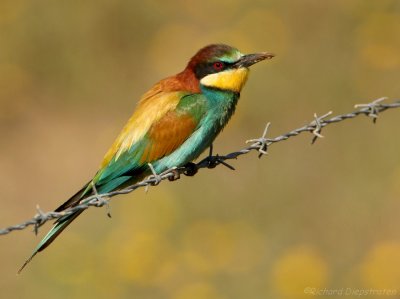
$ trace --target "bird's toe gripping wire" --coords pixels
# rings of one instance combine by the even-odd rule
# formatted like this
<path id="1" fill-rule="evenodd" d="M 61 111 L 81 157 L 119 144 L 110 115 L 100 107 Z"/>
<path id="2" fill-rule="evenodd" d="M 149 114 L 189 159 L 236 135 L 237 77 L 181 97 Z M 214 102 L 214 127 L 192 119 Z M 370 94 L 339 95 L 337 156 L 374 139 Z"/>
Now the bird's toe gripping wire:
<path id="1" fill-rule="evenodd" d="M 252 143 L 251 147 L 257 150 L 258 150 L 259 153 L 258 158 L 260 158 L 264 155 L 267 155 L 268 153 L 268 148 L 271 143 L 272 145 L 272 140 L 267 138 L 268 131 L 271 124 L 269 121 L 266 126 L 261 137 L 259 138 L 254 139 L 246 140 L 246 143 Z"/>
<path id="2" fill-rule="evenodd" d="M 145 192 L 149 191 L 148 190 L 149 186 L 155 186 L 159 184 L 162 180 L 167 179 L 170 181 L 174 181 L 180 179 L 180 175 L 182 172 L 182 168 L 174 167 L 173 167 L 159 174 L 156 172 L 152 164 L 148 162 L 149 169 L 151 170 L 152 174 L 147 178 L 145 186 Z"/>
<path id="3" fill-rule="evenodd" d="M 217 165 L 221 164 L 228 168 L 232 170 L 235 170 L 235 168 L 231 165 L 226 162 L 225 161 L 225 157 L 221 156 L 217 155 L 219 154 L 213 155 L 213 146 L 211 143 L 209 150 L 209 154 L 203 161 L 207 163 L 207 168 L 211 169 L 216 167 Z"/>
<path id="4" fill-rule="evenodd" d="M 175 181 L 179 179 L 180 179 L 181 170 L 182 169 L 175 166 L 173 167 L 168 169 L 160 174 L 159 175 L 159 179 L 162 180 L 166 178 L 170 181 Z"/>
<path id="5" fill-rule="evenodd" d="M 192 162 L 189 162 L 184 165 L 184 167 L 183 174 L 187 176 L 193 176 L 198 173 L 198 168 L 196 164 Z"/>
<path id="6" fill-rule="evenodd" d="M 362 108 L 362 110 L 365 110 L 366 115 L 372 118 L 374 125 L 376 122 L 378 117 L 379 111 L 380 106 L 381 108 L 381 102 L 388 99 L 388 97 L 382 97 L 378 99 L 377 99 L 370 103 L 366 104 L 357 104 L 353 107 L 358 108 Z"/>

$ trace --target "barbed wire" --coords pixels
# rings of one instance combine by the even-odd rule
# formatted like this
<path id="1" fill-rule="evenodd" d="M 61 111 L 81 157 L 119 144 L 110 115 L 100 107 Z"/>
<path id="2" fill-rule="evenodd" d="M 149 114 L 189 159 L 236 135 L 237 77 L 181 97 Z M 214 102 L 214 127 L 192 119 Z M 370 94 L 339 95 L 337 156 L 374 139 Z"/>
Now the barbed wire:
<path id="1" fill-rule="evenodd" d="M 83 200 L 83 202 L 76 206 L 68 208 L 61 212 L 43 212 L 37 205 L 37 214 L 32 218 L 24 222 L 1 229 L 0 230 L 0 235 L 5 235 L 17 230 L 22 230 L 30 226 L 34 226 L 34 232 L 37 234 L 39 227 L 51 220 L 58 219 L 64 216 L 72 214 L 78 211 L 85 210 L 91 207 L 101 207 L 105 206 L 109 207 L 109 202 L 111 198 L 117 195 L 127 194 L 141 187 L 145 187 L 147 192 L 148 186 L 155 186 L 165 180 L 174 181 L 180 178 L 181 174 L 192 176 L 196 174 L 199 169 L 207 168 L 211 169 L 219 165 L 223 165 L 233 170 L 235 169 L 225 161 L 229 160 L 236 159 L 240 156 L 247 154 L 252 151 L 259 151 L 259 158 L 268 153 L 269 147 L 273 144 L 284 141 L 305 132 L 309 132 L 313 134 L 312 145 L 318 138 L 322 138 L 321 132 L 324 127 L 331 124 L 354 118 L 360 115 L 370 116 L 375 124 L 380 113 L 386 110 L 396 108 L 400 108 L 400 100 L 387 104 L 381 103 L 388 98 L 383 97 L 369 103 L 354 105 L 359 109 L 349 113 L 338 115 L 328 119 L 325 119 L 333 113 L 331 111 L 321 116 L 314 115 L 314 120 L 308 124 L 274 138 L 267 138 L 268 131 L 270 123 L 267 124 L 260 138 L 252 139 L 245 141 L 250 145 L 237 151 L 224 155 L 213 155 L 211 146 L 209 155 L 198 163 L 190 163 L 183 167 L 176 167 L 159 174 L 155 172 L 153 166 L 149 164 L 152 174 L 142 181 L 123 189 L 102 194 L 95 194 Z M 108 216 L 111 217 L 108 210 Z"/>

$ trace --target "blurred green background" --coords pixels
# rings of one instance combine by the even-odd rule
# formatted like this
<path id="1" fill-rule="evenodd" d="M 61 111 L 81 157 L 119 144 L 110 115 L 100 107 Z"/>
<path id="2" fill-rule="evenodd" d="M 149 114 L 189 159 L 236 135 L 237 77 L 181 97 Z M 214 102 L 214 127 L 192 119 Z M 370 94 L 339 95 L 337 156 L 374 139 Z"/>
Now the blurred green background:
<path id="1" fill-rule="evenodd" d="M 104 154 L 133 110 L 139 97 L 158 80 L 182 70 L 190 57 L 201 47 L 210 43 L 221 42 L 236 46 L 243 52 L 272 51 L 277 57 L 254 67 L 242 95 L 236 115 L 215 144 L 216 151 L 222 154 L 243 147 L 246 139 L 259 137 L 267 120 L 272 122 L 271 135 L 275 136 L 308 123 L 315 112 L 321 115 L 330 110 L 340 114 L 352 110 L 354 104 L 368 102 L 382 96 L 400 97 L 400 1 L 347 0 L 331 1 L 236 0 L 202 1 L 56 1 L 0 0 L 0 228 L 32 217 L 36 203 L 44 210 L 54 209 L 92 177 Z M 20 276 L 15 273 L 50 225 L 44 226 L 37 238 L 29 229 L 0 237 L 0 289 L 2 298 L 158 298 L 162 299 L 309 298 L 317 295 L 303 293 L 305 288 L 328 289 L 393 289 L 400 295 L 400 135 L 400 110 L 386 111 L 375 125 L 365 117 L 331 126 L 323 131 L 325 138 L 310 146 L 311 134 L 272 146 L 269 156 L 259 160 L 254 153 L 232 162 L 235 172 L 222 167 L 150 189 L 146 195 L 142 189 L 111 202 L 112 219 L 107 218 L 105 209 L 92 209 L 79 218 L 49 249 L 39 255 Z"/>

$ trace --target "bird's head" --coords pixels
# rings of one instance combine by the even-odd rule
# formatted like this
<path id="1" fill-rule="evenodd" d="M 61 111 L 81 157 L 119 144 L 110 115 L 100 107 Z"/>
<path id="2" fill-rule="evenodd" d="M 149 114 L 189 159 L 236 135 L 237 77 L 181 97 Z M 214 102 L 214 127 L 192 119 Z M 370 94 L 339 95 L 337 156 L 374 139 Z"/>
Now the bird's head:
<path id="1" fill-rule="evenodd" d="M 265 59 L 271 59 L 275 55 L 265 52 L 245 55 L 235 48 L 222 44 L 212 44 L 201 49 L 193 56 L 188 65 L 187 68 L 191 69 L 202 86 L 215 89 L 223 90 L 227 90 L 239 93 L 246 82 L 250 66 Z"/>

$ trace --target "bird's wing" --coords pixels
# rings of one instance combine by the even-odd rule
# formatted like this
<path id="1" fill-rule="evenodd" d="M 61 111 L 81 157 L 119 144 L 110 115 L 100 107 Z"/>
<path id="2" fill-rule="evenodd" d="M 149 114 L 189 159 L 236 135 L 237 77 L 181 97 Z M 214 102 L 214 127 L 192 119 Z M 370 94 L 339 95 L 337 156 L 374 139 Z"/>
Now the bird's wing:
<path id="1" fill-rule="evenodd" d="M 100 169 L 92 181 L 86 185 L 66 202 L 56 209 L 58 212 L 78 204 L 92 194 L 93 184 L 100 193 L 108 192 L 118 188 L 130 179 L 141 176 L 147 164 L 166 156 L 178 148 L 197 128 L 207 109 L 207 102 L 203 94 L 174 91 L 166 92 L 161 90 L 160 85 L 156 85 L 153 89 L 148 92 L 140 102 L 135 112 L 122 131 L 111 148 L 106 154 Z M 41 241 L 20 269 L 19 273 L 27 265 L 38 252 L 43 250 L 84 210 L 79 210 L 66 215 L 57 220 L 53 227 Z"/>
<path id="2" fill-rule="evenodd" d="M 175 109 L 182 98 L 189 93 L 176 91 L 172 92 L 164 92 L 155 88 L 153 88 L 143 96 L 132 116 L 130 118 L 113 144 L 106 154 L 102 162 L 101 168 L 105 167 L 110 163 L 112 159 L 117 158 L 124 152 L 128 150 L 145 135 L 153 124 L 161 119 L 166 113 Z"/>
<path id="3" fill-rule="evenodd" d="M 159 159 L 171 153 L 177 148 L 194 132 L 206 110 L 207 104 L 203 94 L 193 94 L 186 92 L 165 92 L 153 89 L 145 95 L 139 103 L 135 111 L 105 156 L 99 170 L 91 181 L 72 197 L 55 210 L 60 211 L 78 204 L 87 196 L 92 193 L 92 183 L 94 183 L 98 192 L 102 193 L 109 192 L 117 188 L 135 175 L 139 178 L 147 164 Z"/>
<path id="4" fill-rule="evenodd" d="M 140 105 L 110 150 L 105 157 L 101 168 L 92 181 L 103 190 L 101 192 L 108 192 L 115 188 L 123 181 L 125 176 L 133 176 L 141 172 L 147 164 L 160 159 L 168 155 L 174 151 L 188 139 L 196 129 L 207 108 L 207 102 L 202 94 L 192 94 L 180 92 L 172 92 L 159 95 L 157 101 L 148 101 L 145 108 Z M 107 188 L 101 187 L 108 184 Z"/>

